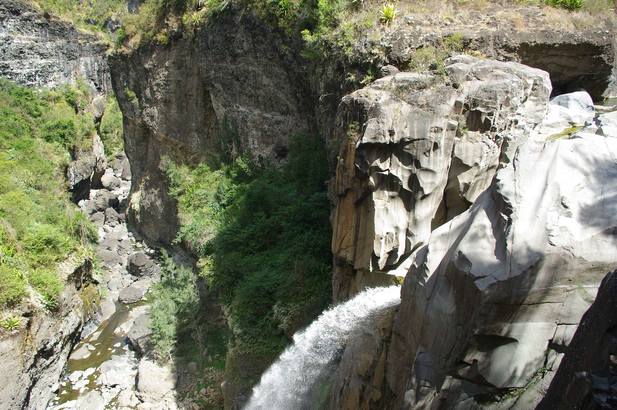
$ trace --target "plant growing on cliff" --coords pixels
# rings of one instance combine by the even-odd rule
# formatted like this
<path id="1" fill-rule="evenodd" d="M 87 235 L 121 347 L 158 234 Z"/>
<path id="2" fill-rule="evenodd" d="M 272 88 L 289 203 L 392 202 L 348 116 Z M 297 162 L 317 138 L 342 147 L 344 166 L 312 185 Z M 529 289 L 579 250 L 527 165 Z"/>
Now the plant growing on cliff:
<path id="1" fill-rule="evenodd" d="M 380 12 L 380 21 L 384 24 L 390 24 L 395 18 L 397 14 L 397 11 L 394 5 L 390 3 L 391 4 L 384 4 Z"/>
<path id="2" fill-rule="evenodd" d="M 56 273 L 58 263 L 73 253 L 81 254 L 95 236 L 95 230 L 70 201 L 64 182 L 65 167 L 70 157 L 68 149 L 83 149 L 93 128 L 92 118 L 82 112 L 84 91 L 79 89 L 44 90 L 39 92 L 19 86 L 5 80 L 0 80 L 0 220 L 0 308 L 17 304 L 26 296 L 29 287 L 38 292 L 49 307 L 57 300 L 62 284 Z"/>
<path id="3" fill-rule="evenodd" d="M 218 292 L 228 309 L 228 320 L 233 333 L 233 343 L 236 350 L 256 352 L 268 356 L 277 354 L 287 342 L 287 337 L 321 311 L 329 299 L 330 241 L 329 210 L 325 185 L 327 177 L 326 160 L 323 144 L 318 137 L 297 136 L 290 147 L 288 161 L 284 167 L 260 166 L 239 159 L 216 170 L 203 165 L 192 169 L 171 164 L 168 170 L 173 194 L 178 200 L 181 223 L 180 238 L 204 260 L 202 271 L 211 289 Z"/>
<path id="4" fill-rule="evenodd" d="M 21 317 L 13 315 L 10 315 L 0 320 L 0 327 L 5 330 L 10 332 L 18 329 L 21 327 L 22 321 Z"/>

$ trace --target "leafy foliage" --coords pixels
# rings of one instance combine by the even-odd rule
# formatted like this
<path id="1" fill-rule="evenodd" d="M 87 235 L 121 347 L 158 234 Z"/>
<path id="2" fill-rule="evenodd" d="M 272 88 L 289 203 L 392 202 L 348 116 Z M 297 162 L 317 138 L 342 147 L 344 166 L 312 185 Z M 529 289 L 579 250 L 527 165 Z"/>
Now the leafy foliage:
<path id="1" fill-rule="evenodd" d="M 100 123 L 100 133 L 101 139 L 105 148 L 105 153 L 109 158 L 123 150 L 123 122 L 122 113 L 114 96 L 110 96 Z"/>
<path id="2" fill-rule="evenodd" d="M 178 200 L 182 227 L 178 239 L 183 241 L 201 257 L 202 273 L 211 288 L 218 291 L 228 310 L 228 320 L 233 333 L 236 348 L 249 351 L 278 352 L 287 342 L 287 338 L 300 326 L 309 322 L 329 301 L 330 241 L 329 209 L 324 182 L 327 178 L 323 145 L 319 139 L 299 135 L 290 147 L 288 163 L 284 167 L 256 166 L 241 159 L 214 171 L 204 165 L 194 168 L 169 164 L 168 173 L 172 187 L 172 193 Z"/>
<path id="3" fill-rule="evenodd" d="M 56 274 L 57 264 L 73 253 L 87 253 L 89 242 L 97 236 L 95 229 L 70 201 L 64 183 L 64 170 L 69 158 L 69 150 L 84 149 L 90 144 L 93 128 L 92 117 L 82 111 L 87 102 L 86 90 L 64 87 L 54 91 L 37 92 L 14 84 L 5 80 L 0 80 L 0 220 L 0 308 L 15 305 L 25 296 L 29 285 L 39 293 L 45 305 L 50 309 L 54 309 L 63 284 Z"/>
<path id="4" fill-rule="evenodd" d="M 569 10 L 574 10 L 581 9 L 583 6 L 583 0 L 546 0 L 546 3 L 551 6 L 563 8 Z"/>
<path id="5" fill-rule="evenodd" d="M 393 21 L 396 16 L 397 12 L 395 6 L 392 4 L 384 4 L 382 7 L 380 17 L 380 21 L 385 24 L 389 24 Z"/>
<path id="6" fill-rule="evenodd" d="M 22 323 L 22 319 L 18 316 L 10 315 L 0 320 L 0 328 L 10 332 L 16 330 L 20 327 Z"/>

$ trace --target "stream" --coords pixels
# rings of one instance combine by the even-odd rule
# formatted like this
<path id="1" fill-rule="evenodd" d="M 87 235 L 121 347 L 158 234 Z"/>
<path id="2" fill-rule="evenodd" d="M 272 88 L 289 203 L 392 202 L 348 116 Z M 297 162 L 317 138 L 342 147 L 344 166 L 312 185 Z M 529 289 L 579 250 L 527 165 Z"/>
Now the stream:
<path id="1" fill-rule="evenodd" d="M 122 169 L 106 169 L 103 189 L 91 190 L 89 199 L 80 201 L 79 207 L 99 229 L 99 241 L 95 249 L 102 266 L 102 280 L 98 287 L 102 297 L 98 313 L 84 327 L 80 340 L 73 348 L 62 376 L 54 388 L 55 396 L 48 405 L 47 410 L 75 409 L 84 410 L 123 409 L 176 409 L 175 374 L 171 366 L 158 364 L 151 355 L 149 305 L 146 297 L 150 287 L 160 279 L 161 268 L 155 256 L 155 252 L 133 236 L 127 228 L 121 204 L 125 203 L 130 189 L 129 178 L 122 178 Z"/>

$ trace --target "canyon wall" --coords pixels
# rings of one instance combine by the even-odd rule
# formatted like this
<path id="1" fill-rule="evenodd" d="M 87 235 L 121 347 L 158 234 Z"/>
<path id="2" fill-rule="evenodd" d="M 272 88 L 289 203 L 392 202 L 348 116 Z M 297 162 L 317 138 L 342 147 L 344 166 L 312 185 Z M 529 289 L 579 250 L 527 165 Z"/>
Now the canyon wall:
<path id="1" fill-rule="evenodd" d="M 79 31 L 71 24 L 42 12 L 24 0 L 4 0 L 0 7 L 0 76 L 10 79 L 22 85 L 36 87 L 53 87 L 63 84 L 74 84 L 79 80 L 84 80 L 96 93 L 105 94 L 111 91 L 111 85 L 106 55 L 107 46 L 99 42 L 96 36 Z"/>

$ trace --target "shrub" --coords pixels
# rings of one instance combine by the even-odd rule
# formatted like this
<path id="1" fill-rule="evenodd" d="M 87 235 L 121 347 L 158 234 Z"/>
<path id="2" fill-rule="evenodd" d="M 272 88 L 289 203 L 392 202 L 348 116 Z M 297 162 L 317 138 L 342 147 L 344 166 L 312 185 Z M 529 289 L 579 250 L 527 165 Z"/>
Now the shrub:
<path id="1" fill-rule="evenodd" d="M 178 330 L 189 325 L 196 320 L 195 313 L 198 306 L 198 297 L 196 281 L 197 277 L 189 268 L 177 265 L 167 255 L 163 255 L 163 265 L 161 281 L 155 284 L 151 292 L 151 327 L 153 331 L 153 340 L 158 358 L 163 360 L 170 358 L 176 347 Z"/>
<path id="2" fill-rule="evenodd" d="M 5 330 L 10 332 L 18 329 L 21 325 L 22 321 L 21 317 L 12 315 L 10 315 L 1 320 L 0 321 L 0 327 Z"/>
<path id="3" fill-rule="evenodd" d="M 111 157 L 123 150 L 123 118 L 116 99 L 114 96 L 110 96 L 100 123 L 100 135 L 105 148 L 105 152 L 108 157 Z"/>
<path id="4" fill-rule="evenodd" d="M 55 271 L 44 269 L 38 269 L 30 273 L 28 280 L 31 286 L 41 295 L 44 307 L 50 311 L 56 310 L 59 304 L 59 297 L 64 287 L 63 283 L 60 279 Z"/>
<path id="5" fill-rule="evenodd" d="M 546 3 L 551 6 L 556 7 L 563 8 L 569 10 L 575 10 L 580 9 L 583 5 L 583 0 L 546 0 Z"/>
<path id="6" fill-rule="evenodd" d="M 397 12 L 395 6 L 392 4 L 384 4 L 382 7 L 380 14 L 380 21 L 385 24 L 389 24 L 395 19 Z"/>
<path id="7" fill-rule="evenodd" d="M 62 119 L 58 120 L 52 120 L 43 125 L 43 137 L 45 141 L 58 144 L 64 148 L 68 148 L 76 141 L 77 133 L 76 127 L 74 121 L 70 119 Z"/>
<path id="8" fill-rule="evenodd" d="M 23 275 L 19 270 L 5 265 L 0 265 L 0 306 L 1 308 L 13 306 L 21 301 L 22 298 L 27 295 L 26 288 L 27 282 Z"/>

